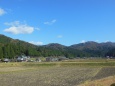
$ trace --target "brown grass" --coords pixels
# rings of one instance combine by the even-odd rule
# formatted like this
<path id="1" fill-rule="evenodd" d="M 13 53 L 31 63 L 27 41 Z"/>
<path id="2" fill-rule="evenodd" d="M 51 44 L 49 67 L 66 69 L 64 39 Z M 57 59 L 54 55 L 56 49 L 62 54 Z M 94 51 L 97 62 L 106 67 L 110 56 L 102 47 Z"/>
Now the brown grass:
<path id="1" fill-rule="evenodd" d="M 85 82 L 85 84 L 80 85 L 82 86 L 109 86 L 113 83 L 115 82 L 115 68 L 113 62 L 112 63 L 113 66 L 110 66 L 110 62 L 109 64 L 103 63 L 104 64 L 99 64 L 102 62 L 84 62 L 53 62 L 29 63 L 21 62 L 23 63 L 1 63 L 0 66 L 0 86 L 77 86 L 80 84 Z M 99 79 L 101 80 L 96 80 Z M 109 77 L 110 76 L 112 77 Z M 107 77 L 109 78 L 106 78 Z M 103 84 L 104 82 L 104 85 Z"/>
<path id="2" fill-rule="evenodd" d="M 96 71 L 100 70 L 100 68 L 86 67 L 88 68 L 84 67 L 78 67 L 74 66 L 66 67 L 68 66 L 59 67 L 55 66 L 49 67 L 44 66 L 46 67 L 33 67 L 33 69 L 29 70 L 28 71 L 29 67 L 24 70 L 21 70 L 24 68 L 22 66 L 22 69 L 19 67 L 13 67 L 8 71 L 7 67 L 0 70 L 2 72 L 7 72 L 5 73 L 0 73 L 0 86 L 75 86 L 77 83 L 77 85 L 84 82 L 85 81 L 90 79 L 95 76 L 96 72 L 97 73 Z M 7 70 L 8 72 L 5 71 Z"/>
<path id="3" fill-rule="evenodd" d="M 111 86 L 114 82 L 115 84 L 115 76 L 111 76 L 109 77 L 97 80 L 91 81 L 87 81 L 83 84 L 78 86 Z"/>

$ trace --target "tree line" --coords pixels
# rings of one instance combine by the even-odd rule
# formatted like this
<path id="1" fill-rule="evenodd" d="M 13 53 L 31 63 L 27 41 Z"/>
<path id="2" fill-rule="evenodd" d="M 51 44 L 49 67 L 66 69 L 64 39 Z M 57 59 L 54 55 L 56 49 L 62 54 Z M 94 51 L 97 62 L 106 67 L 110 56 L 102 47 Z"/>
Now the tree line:
<path id="1" fill-rule="evenodd" d="M 63 50 L 59 50 L 46 47 L 40 46 L 41 47 L 36 47 L 32 48 L 34 47 L 30 47 L 17 43 L 19 44 L 15 44 L 10 43 L 6 44 L 4 46 L 0 46 L 0 59 L 4 58 L 8 58 L 11 59 L 15 58 L 20 55 L 23 54 L 27 55 L 25 56 L 41 57 L 47 57 L 51 56 L 55 57 L 64 56 L 68 58 L 81 57 L 88 55 L 87 54 L 80 51 L 67 48 Z"/>
<path id="2" fill-rule="evenodd" d="M 81 57 L 79 58 L 88 57 L 104 57 L 108 56 L 115 57 L 115 43 L 110 43 L 112 42 L 106 43 L 101 43 L 101 44 L 93 42 L 88 42 L 84 44 L 79 44 L 72 46 L 66 46 L 59 44 L 53 43 L 48 45 L 38 46 L 31 44 L 30 43 L 19 40 L 15 40 L 11 38 L 7 37 L 3 35 L 0 35 L 0 59 L 4 58 L 8 58 L 10 59 L 17 58 L 15 57 L 22 55 L 20 54 L 25 54 L 26 56 L 39 57 L 51 57 L 49 56 L 56 57 L 63 56 L 68 58 L 72 58 Z"/>
<path id="3" fill-rule="evenodd" d="M 9 43 L 7 44 L 3 45 L 5 46 L 0 46 L 0 59 L 4 58 L 8 58 L 11 59 L 15 58 L 20 55 L 23 54 L 27 55 L 25 56 L 41 57 L 47 57 L 51 56 L 55 57 L 64 56 L 68 58 L 71 58 L 82 57 L 80 58 L 85 57 L 97 57 L 104 56 L 100 53 L 102 52 L 96 51 L 88 51 L 86 52 L 75 49 L 70 48 L 66 48 L 62 50 L 61 49 L 57 50 L 59 49 L 54 49 L 49 47 L 45 47 L 41 46 L 32 48 L 34 47 L 28 47 L 24 45 L 17 43 L 19 44 L 15 44 Z M 104 55 L 111 56 L 115 56 L 115 49 L 113 49 L 111 50 Z"/>

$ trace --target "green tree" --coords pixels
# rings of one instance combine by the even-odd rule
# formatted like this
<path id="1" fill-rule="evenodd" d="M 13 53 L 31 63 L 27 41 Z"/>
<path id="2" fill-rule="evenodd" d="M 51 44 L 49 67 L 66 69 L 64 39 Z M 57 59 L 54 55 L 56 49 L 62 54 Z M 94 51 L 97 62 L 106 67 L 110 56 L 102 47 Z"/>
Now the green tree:
<path id="1" fill-rule="evenodd" d="M 1 46 L 0 48 L 0 59 L 4 58 L 3 57 L 3 51 Z"/>

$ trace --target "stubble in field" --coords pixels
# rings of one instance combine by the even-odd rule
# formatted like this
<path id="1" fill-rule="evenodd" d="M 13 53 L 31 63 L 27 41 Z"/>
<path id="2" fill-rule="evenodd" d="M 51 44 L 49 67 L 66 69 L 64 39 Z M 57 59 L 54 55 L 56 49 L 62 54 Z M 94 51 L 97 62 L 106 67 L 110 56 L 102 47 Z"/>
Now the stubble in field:
<path id="1" fill-rule="evenodd" d="M 0 74 L 0 86 L 74 86 L 79 84 L 87 80 L 92 78 L 93 77 L 94 77 L 98 70 L 99 72 L 100 68 L 93 68 L 79 67 L 73 66 L 75 67 L 70 66 L 72 67 L 49 67 L 37 68 L 29 70 L 30 69 L 22 70 L 19 72 L 14 72 L 4 73 Z"/>

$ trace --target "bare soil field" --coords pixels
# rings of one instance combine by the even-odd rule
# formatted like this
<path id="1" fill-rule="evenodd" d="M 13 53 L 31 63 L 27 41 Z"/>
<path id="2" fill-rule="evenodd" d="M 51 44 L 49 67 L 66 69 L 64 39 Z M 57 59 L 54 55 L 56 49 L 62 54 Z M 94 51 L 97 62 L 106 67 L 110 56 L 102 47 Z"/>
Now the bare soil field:
<path id="1" fill-rule="evenodd" d="M 75 62 L 73 66 L 72 63 L 64 65 L 64 62 L 62 66 L 61 67 L 61 63 L 55 63 L 57 64 L 51 63 L 50 64 L 44 63 L 37 63 L 33 64 L 29 63 L 5 63 L 5 66 L 2 66 L 4 65 L 3 63 L 1 67 L 0 70 L 0 86 L 77 86 L 83 83 L 90 82 L 100 79 L 102 79 L 110 76 L 114 76 L 115 74 L 115 67 L 113 66 L 83 66 L 75 65 Z M 103 86 L 101 85 L 90 85 L 93 86 Z M 86 85 L 82 85 L 80 86 L 84 86 Z M 45 66 L 48 65 L 50 66 Z M 22 64 L 24 65 L 21 65 Z M 28 65 L 30 66 L 27 66 Z M 39 66 L 40 65 L 42 66 Z"/>
<path id="2" fill-rule="evenodd" d="M 109 77 L 97 80 L 91 81 L 87 81 L 83 84 L 79 85 L 80 86 L 115 86 L 115 76 L 111 76 Z"/>

